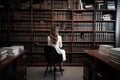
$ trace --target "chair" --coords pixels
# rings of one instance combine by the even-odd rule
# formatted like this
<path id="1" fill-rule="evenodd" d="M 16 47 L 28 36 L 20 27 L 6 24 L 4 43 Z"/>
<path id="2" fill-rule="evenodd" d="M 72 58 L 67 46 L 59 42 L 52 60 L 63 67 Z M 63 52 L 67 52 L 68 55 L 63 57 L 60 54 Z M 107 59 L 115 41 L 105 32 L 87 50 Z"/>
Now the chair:
<path id="1" fill-rule="evenodd" d="M 47 62 L 47 66 L 44 74 L 45 78 L 48 70 L 49 65 L 50 67 L 50 71 L 53 64 L 54 70 L 54 80 L 56 80 L 56 76 L 55 71 L 56 73 L 56 68 L 55 64 L 57 64 L 61 62 L 62 60 L 62 55 L 57 53 L 56 49 L 54 47 L 50 46 L 46 46 L 44 49 L 46 61 Z M 62 72 L 61 70 L 61 74 L 64 74 Z"/>

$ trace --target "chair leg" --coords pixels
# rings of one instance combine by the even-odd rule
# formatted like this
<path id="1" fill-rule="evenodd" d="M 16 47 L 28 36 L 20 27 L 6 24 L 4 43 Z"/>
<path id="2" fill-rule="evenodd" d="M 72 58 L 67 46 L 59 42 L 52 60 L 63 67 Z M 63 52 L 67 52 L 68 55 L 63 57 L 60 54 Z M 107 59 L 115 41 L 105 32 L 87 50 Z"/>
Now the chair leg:
<path id="1" fill-rule="evenodd" d="M 63 71 L 61 71 L 61 75 L 63 75 Z"/>
<path id="2" fill-rule="evenodd" d="M 56 76 L 55 72 L 57 71 L 55 71 L 56 67 L 54 63 L 54 80 L 56 80 Z"/>
<path id="3" fill-rule="evenodd" d="M 46 70 L 45 71 L 44 76 L 45 78 L 48 70 L 48 68 L 49 64 L 47 64 Z"/>
<path id="4" fill-rule="evenodd" d="M 50 64 L 50 74 L 52 69 L 52 64 Z"/>

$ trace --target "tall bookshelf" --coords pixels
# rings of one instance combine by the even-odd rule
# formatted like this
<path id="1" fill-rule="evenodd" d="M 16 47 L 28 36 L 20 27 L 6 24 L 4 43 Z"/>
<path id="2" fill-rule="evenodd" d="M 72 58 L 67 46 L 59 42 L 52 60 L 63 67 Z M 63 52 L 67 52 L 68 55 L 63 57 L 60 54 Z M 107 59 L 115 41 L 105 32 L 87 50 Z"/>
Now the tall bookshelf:
<path id="1" fill-rule="evenodd" d="M 10 45 L 23 45 L 29 50 L 29 54 L 27 55 L 28 65 L 31 66 L 43 65 L 45 63 L 44 52 L 44 48 L 47 44 L 47 37 L 49 34 L 50 28 L 55 26 L 60 28 L 59 32 L 62 37 L 63 43 L 63 47 L 66 51 L 67 59 L 65 63 L 65 65 L 81 65 L 83 64 L 84 52 L 85 49 L 98 49 L 100 44 L 106 44 L 116 46 L 115 34 L 116 32 L 116 15 L 117 11 L 116 6 L 117 0 L 91 0 L 93 1 L 85 0 L 46 0 L 42 1 L 38 0 L 10 0 L 9 4 L 11 4 L 8 9 L 1 8 L 0 11 L 4 12 L 8 14 L 1 14 L 6 16 L 7 19 L 4 20 L 4 18 L 0 16 L 0 23 L 1 37 L 4 35 L 5 37 L 0 40 L 1 44 L 4 45 L 3 43 L 9 42 Z M 4 11 L 1 10 L 4 9 Z"/>

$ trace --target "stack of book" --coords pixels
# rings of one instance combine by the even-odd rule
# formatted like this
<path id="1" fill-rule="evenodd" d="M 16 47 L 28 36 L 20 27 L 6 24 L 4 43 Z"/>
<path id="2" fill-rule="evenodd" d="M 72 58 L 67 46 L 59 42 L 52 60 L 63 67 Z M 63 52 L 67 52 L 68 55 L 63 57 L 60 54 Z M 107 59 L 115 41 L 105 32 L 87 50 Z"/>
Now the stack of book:
<path id="1" fill-rule="evenodd" d="M 99 51 L 99 53 L 107 56 L 111 55 L 108 53 L 110 53 L 110 49 L 114 47 L 111 45 L 100 45 L 98 53 Z"/>
<path id="2" fill-rule="evenodd" d="M 0 51 L 0 61 L 1 61 L 7 58 L 8 54 L 6 49 L 1 48 Z"/>
<path id="3" fill-rule="evenodd" d="M 110 51 L 110 56 L 111 56 L 110 60 L 116 63 L 120 64 L 120 48 L 111 48 Z"/>
<path id="4" fill-rule="evenodd" d="M 20 52 L 24 50 L 24 46 L 20 46 L 14 45 L 13 46 L 7 47 L 3 47 L 3 49 L 7 50 L 8 54 L 8 55 L 15 56 L 19 54 Z"/>
<path id="5" fill-rule="evenodd" d="M 110 10 L 115 10 L 115 1 L 108 1 L 107 4 L 107 8 Z"/>

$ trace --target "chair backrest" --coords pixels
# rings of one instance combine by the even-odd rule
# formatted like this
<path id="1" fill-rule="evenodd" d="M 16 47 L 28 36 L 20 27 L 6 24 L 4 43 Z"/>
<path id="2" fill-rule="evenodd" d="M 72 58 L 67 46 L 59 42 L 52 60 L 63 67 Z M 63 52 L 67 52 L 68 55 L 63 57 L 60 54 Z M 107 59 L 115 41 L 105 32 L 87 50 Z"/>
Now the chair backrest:
<path id="1" fill-rule="evenodd" d="M 47 63 L 60 63 L 62 60 L 62 55 L 57 53 L 56 49 L 54 47 L 50 46 L 47 46 L 44 48 L 45 56 Z"/>

